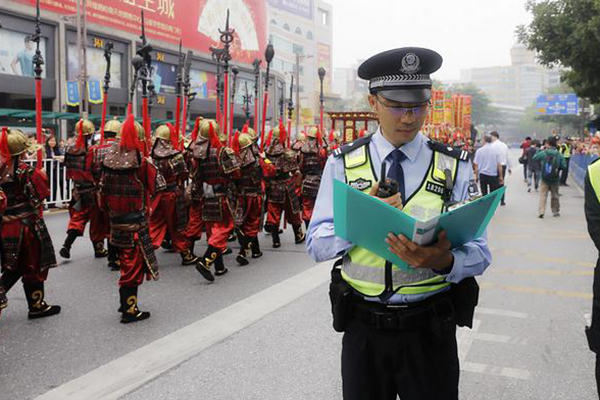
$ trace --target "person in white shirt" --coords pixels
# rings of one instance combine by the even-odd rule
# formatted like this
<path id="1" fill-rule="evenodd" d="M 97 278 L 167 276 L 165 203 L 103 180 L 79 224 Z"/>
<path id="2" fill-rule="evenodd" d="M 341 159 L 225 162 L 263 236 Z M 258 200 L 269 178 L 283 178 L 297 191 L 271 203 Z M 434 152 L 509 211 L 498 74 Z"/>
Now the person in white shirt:
<path id="1" fill-rule="evenodd" d="M 499 133 L 496 131 L 494 131 L 489 134 L 492 138 L 492 146 L 499 154 L 500 162 L 502 166 L 502 181 L 506 180 L 505 179 L 507 169 L 510 175 L 512 173 L 511 164 L 510 162 L 508 145 L 507 145 L 499 139 Z M 501 200 L 501 205 L 504 206 L 505 204 L 505 196 L 504 194 Z"/>

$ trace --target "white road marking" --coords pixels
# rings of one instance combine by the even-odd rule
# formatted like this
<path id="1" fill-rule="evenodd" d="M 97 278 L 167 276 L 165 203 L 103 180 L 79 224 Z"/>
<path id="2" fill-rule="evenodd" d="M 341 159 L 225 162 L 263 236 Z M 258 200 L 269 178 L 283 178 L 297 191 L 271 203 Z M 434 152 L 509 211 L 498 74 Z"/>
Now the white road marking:
<path id="1" fill-rule="evenodd" d="M 328 262 L 319 264 L 299 274 L 266 289 L 153 342 L 118 359 L 112 361 L 82 376 L 64 384 L 38 397 L 37 400 L 102 399 L 117 399 L 203 351 L 309 292 L 328 281 L 332 264 Z"/>
<path id="2" fill-rule="evenodd" d="M 529 371 L 513 368 L 494 366 L 485 364 L 469 362 L 461 362 L 461 370 L 463 371 L 504 377 L 509 378 L 525 380 L 529 380 L 531 376 Z"/>
<path id="3" fill-rule="evenodd" d="M 471 330 L 464 328 L 459 328 L 457 332 L 457 341 L 459 360 L 462 364 L 466 358 L 469 352 L 474 340 L 474 336 L 478 331 L 481 324 L 481 320 L 473 319 L 473 326 Z"/>
<path id="4" fill-rule="evenodd" d="M 513 311 L 497 309 L 486 308 L 482 307 L 477 307 L 475 311 L 476 314 L 481 314 L 501 316 L 518 318 L 525 319 L 529 316 L 525 313 Z"/>

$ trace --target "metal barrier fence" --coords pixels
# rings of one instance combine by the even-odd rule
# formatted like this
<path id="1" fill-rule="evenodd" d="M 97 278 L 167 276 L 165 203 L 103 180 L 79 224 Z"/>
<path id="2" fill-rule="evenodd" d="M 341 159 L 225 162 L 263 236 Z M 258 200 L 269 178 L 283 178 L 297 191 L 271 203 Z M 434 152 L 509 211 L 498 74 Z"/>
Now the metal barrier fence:
<path id="1" fill-rule="evenodd" d="M 571 158 L 569 166 L 570 174 L 577 184 L 583 189 L 584 187 L 584 181 L 588 165 L 593 161 L 599 157 L 595 155 L 594 156 L 590 155 L 574 154 Z"/>
<path id="2" fill-rule="evenodd" d="M 68 203 L 71 199 L 71 194 L 72 182 L 66 178 L 66 169 L 61 161 L 57 159 L 43 159 L 43 167 L 48 177 L 49 182 L 50 196 L 46 199 L 45 204 L 48 206 L 52 205 L 55 206 Z M 25 160 L 25 162 L 35 166 L 36 162 L 35 160 Z"/>

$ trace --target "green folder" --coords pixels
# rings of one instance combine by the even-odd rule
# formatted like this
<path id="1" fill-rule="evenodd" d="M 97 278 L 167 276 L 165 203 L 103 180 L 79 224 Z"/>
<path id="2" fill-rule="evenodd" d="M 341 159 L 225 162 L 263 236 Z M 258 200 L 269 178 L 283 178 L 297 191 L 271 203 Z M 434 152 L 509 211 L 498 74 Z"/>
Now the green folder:
<path id="1" fill-rule="evenodd" d="M 401 211 L 338 180 L 334 180 L 334 223 L 336 236 L 363 247 L 405 270 L 410 269 L 406 263 L 397 256 L 388 250 L 388 246 L 385 240 L 389 233 L 402 234 L 416 243 L 422 245 L 432 244 L 441 230 L 445 230 L 453 249 L 482 236 L 486 228 L 498 206 L 505 189 L 504 187 L 478 199 L 426 221 L 421 221 Z"/>

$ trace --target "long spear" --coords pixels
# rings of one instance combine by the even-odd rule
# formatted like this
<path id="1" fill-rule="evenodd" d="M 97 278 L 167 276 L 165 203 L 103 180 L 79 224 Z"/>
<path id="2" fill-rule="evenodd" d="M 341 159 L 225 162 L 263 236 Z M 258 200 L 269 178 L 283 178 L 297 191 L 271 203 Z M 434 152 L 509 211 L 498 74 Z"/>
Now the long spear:
<path id="1" fill-rule="evenodd" d="M 288 131 L 287 138 L 287 147 L 290 148 L 291 146 L 291 136 L 292 118 L 294 109 L 293 98 L 294 74 L 293 76 L 292 74 L 291 80 L 290 91 L 290 95 L 289 97 L 287 106 L 288 110 L 288 120 L 287 127 Z"/>
<path id="2" fill-rule="evenodd" d="M 260 68 L 261 60 L 257 58 L 253 61 L 255 79 L 254 88 L 254 119 L 253 124 L 255 133 L 258 132 L 259 110 L 260 105 L 259 104 L 259 88 L 260 72 Z"/>
<path id="3" fill-rule="evenodd" d="M 247 123 L 249 124 L 251 113 L 250 109 L 251 95 L 249 94 L 248 87 L 248 83 L 249 82 L 245 81 L 245 93 L 243 96 L 243 102 L 244 106 L 243 111 L 244 111 Z"/>
<path id="4" fill-rule="evenodd" d="M 185 138 L 187 131 L 188 112 L 189 104 L 195 99 L 196 93 L 191 91 L 190 75 L 191 67 L 192 55 L 193 55 L 192 51 L 188 51 L 186 57 L 184 69 L 184 80 L 183 85 L 184 89 L 183 108 L 183 125 L 182 123 L 183 138 Z"/>
<path id="5" fill-rule="evenodd" d="M 264 141 L 266 122 L 267 111 L 268 101 L 270 73 L 270 66 L 274 56 L 275 52 L 272 43 L 269 43 L 265 51 L 265 59 L 267 63 L 265 82 L 265 89 L 263 99 L 262 121 L 261 128 L 261 153 L 264 149 Z"/>
<path id="6" fill-rule="evenodd" d="M 111 63 L 111 57 L 113 46 L 112 42 L 108 41 L 105 46 L 104 51 L 104 55 L 106 62 L 106 70 L 104 78 L 103 95 L 103 100 L 102 117 L 100 131 L 101 129 L 101 139 L 100 143 L 103 144 L 104 142 L 104 129 L 106 121 L 107 105 L 108 96 L 108 92 L 110 85 L 111 73 L 110 75 Z"/>
<path id="7" fill-rule="evenodd" d="M 179 51 L 178 70 L 176 80 L 176 100 L 175 123 L 175 130 L 177 133 L 178 138 L 177 141 L 177 147 L 179 147 L 180 124 L 181 118 L 181 109 L 182 95 L 183 79 L 184 57 L 182 50 L 182 41 L 180 38 L 179 47 Z"/>
<path id="8" fill-rule="evenodd" d="M 142 9 L 141 14 L 141 33 L 142 47 L 136 52 L 143 58 L 143 64 L 141 70 L 140 70 L 142 82 L 143 120 L 143 125 L 145 133 L 145 145 L 144 152 L 147 156 L 151 145 L 151 122 L 149 97 L 151 98 L 154 94 L 154 86 L 151 77 L 152 68 L 151 63 L 151 53 L 153 50 L 152 46 L 146 41 L 145 28 L 144 12 Z"/>
<path id="9" fill-rule="evenodd" d="M 237 77 L 239 73 L 239 69 L 236 65 L 231 68 L 231 72 L 233 73 L 233 80 L 231 96 L 230 119 L 229 124 L 230 122 L 229 133 L 230 131 L 229 140 L 229 147 L 231 147 L 233 138 L 234 112 L 235 102 L 235 98 L 237 86 Z"/>
<path id="10" fill-rule="evenodd" d="M 33 59 L 33 63 L 35 66 L 35 91 L 36 99 L 35 97 L 36 119 L 36 138 L 38 143 L 43 143 L 42 128 L 42 73 L 43 71 L 42 66 L 44 63 L 40 48 L 41 33 L 40 16 L 40 0 L 37 0 L 36 5 L 36 24 L 35 33 L 31 39 L 36 43 L 36 50 Z M 37 151 L 37 162 L 36 169 L 42 169 L 42 162 L 43 158 L 42 149 Z"/>
<path id="11" fill-rule="evenodd" d="M 220 35 L 220 40 L 223 44 L 223 53 L 222 57 L 224 69 L 224 85 L 223 108 L 224 120 L 223 124 L 225 137 L 229 137 L 229 109 L 228 105 L 229 99 L 229 62 L 231 61 L 230 46 L 234 39 L 235 29 L 229 27 L 230 10 L 228 8 L 227 12 L 226 25 L 224 30 L 219 29 Z"/>

